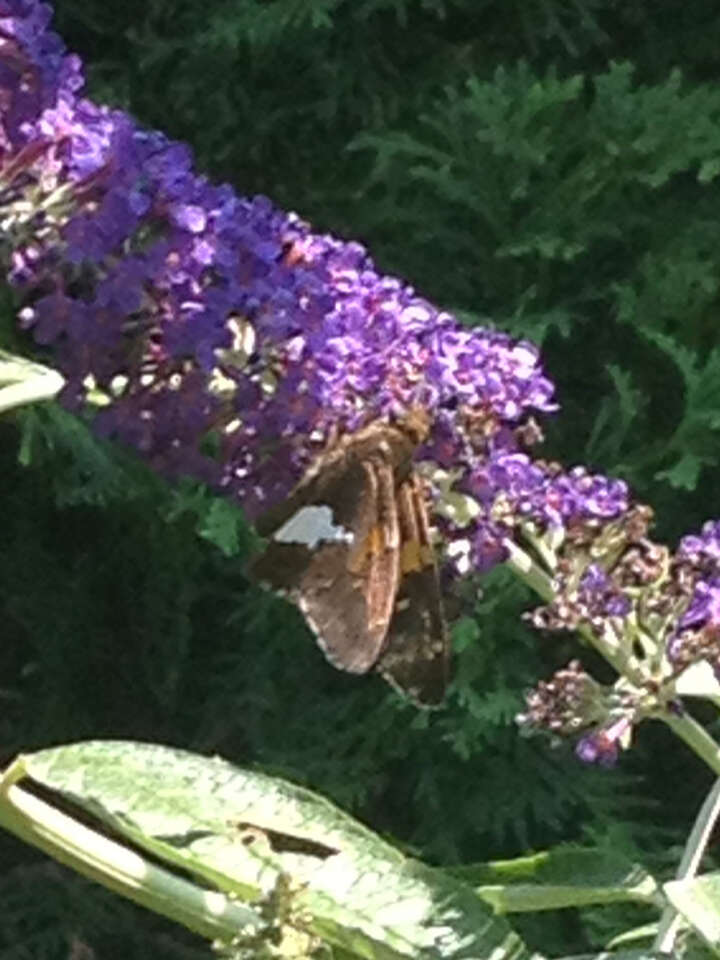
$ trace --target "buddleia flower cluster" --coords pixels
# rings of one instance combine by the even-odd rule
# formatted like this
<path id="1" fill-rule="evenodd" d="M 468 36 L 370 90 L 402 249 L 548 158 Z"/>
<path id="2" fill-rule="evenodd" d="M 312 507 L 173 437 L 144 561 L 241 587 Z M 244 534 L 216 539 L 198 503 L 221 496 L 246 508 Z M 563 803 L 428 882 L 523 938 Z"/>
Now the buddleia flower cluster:
<path id="1" fill-rule="evenodd" d="M 506 561 L 543 593 L 548 603 L 530 618 L 539 629 L 577 629 L 617 667 L 619 681 L 605 689 L 574 663 L 529 695 L 522 725 L 580 738 L 578 750 L 585 759 L 612 760 L 638 720 L 664 710 L 679 710 L 675 681 L 687 667 L 702 661 L 718 669 L 718 527 L 685 539 L 674 557 L 648 539 L 649 511 L 634 504 L 624 482 L 539 460 L 531 452 L 542 434 L 534 418 L 558 409 L 535 347 L 492 330 L 465 328 L 454 316 L 432 305 L 402 280 L 380 274 L 362 245 L 315 233 L 298 215 L 279 210 L 265 197 L 245 197 L 194 172 L 189 148 L 137 125 L 128 115 L 84 99 L 81 64 L 49 29 L 50 8 L 37 0 L 0 0 L 0 205 L 3 263 L 22 304 L 18 319 L 66 378 L 60 400 L 73 411 L 95 409 L 94 429 L 132 447 L 163 475 L 196 477 L 243 506 L 251 518 L 282 500 L 332 439 L 378 420 L 400 420 L 419 406 L 430 415 L 431 433 L 416 456 L 423 462 L 449 575 L 459 579 Z"/>
<path id="2" fill-rule="evenodd" d="M 137 126 L 127 115 L 80 98 L 82 82 L 78 58 L 61 56 L 59 40 L 47 31 L 47 6 L 28 0 L 5 0 L 0 27 L 2 64 L 3 170 L 2 212 L 11 280 L 27 300 L 20 321 L 47 348 L 68 382 L 61 400 L 76 410 L 93 398 L 105 404 L 95 421 L 95 428 L 136 448 L 159 471 L 200 477 L 242 503 L 251 515 L 281 499 L 331 437 L 379 419 L 400 418 L 418 405 L 429 412 L 435 425 L 426 453 L 456 457 L 465 449 L 464 423 L 469 412 L 482 418 L 489 443 L 516 446 L 511 430 L 532 411 L 553 410 L 552 385 L 542 374 L 536 349 L 496 332 L 464 329 L 450 314 L 439 310 L 400 280 L 379 274 L 363 246 L 314 233 L 298 216 L 278 210 L 264 197 L 245 198 L 194 173 L 189 148 Z"/>
<path id="3" fill-rule="evenodd" d="M 599 685 L 576 660 L 526 695 L 526 711 L 517 718 L 526 730 L 544 730 L 556 738 L 570 736 L 576 740 L 576 751 L 583 760 L 612 765 L 620 752 L 631 744 L 633 727 L 645 719 L 667 719 L 685 715 L 681 694 L 717 698 L 720 687 L 720 523 L 708 522 L 699 534 L 683 537 L 674 553 L 647 537 L 652 515 L 648 507 L 632 505 L 610 523 L 586 523 L 566 531 L 543 556 L 553 560 L 546 574 L 550 602 L 527 617 L 539 630 L 576 630 L 617 669 L 618 679 L 613 685 Z"/>

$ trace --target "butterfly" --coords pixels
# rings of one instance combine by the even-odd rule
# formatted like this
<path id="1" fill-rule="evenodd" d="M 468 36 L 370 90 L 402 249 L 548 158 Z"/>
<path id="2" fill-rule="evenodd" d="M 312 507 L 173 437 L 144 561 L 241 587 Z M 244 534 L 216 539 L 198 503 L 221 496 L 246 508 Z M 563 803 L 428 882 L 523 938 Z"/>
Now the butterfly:
<path id="1" fill-rule="evenodd" d="M 423 482 L 413 467 L 413 455 L 429 433 L 429 419 L 422 410 L 414 410 L 405 418 L 393 423 L 378 421 L 338 439 L 319 455 L 285 501 L 262 515 L 256 523 L 258 532 L 269 539 L 269 546 L 251 567 L 251 575 L 297 604 L 330 664 L 359 675 L 376 669 L 399 691 L 421 706 L 437 706 L 443 699 L 448 680 L 450 646 Z"/>

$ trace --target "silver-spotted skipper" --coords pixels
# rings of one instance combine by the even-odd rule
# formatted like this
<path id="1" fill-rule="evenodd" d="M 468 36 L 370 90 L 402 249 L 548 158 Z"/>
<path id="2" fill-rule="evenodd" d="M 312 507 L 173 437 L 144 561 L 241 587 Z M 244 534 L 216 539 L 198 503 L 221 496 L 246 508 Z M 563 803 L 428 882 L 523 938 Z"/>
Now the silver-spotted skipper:
<path id="1" fill-rule="evenodd" d="M 421 705 L 438 705 L 444 697 L 449 665 L 449 636 L 443 612 L 437 565 L 430 537 L 426 499 L 422 482 L 413 469 L 412 455 L 428 435 L 428 417 L 418 410 L 396 424 L 376 422 L 333 443 L 316 459 L 285 502 L 263 515 L 257 523 L 258 532 L 271 540 L 264 554 L 252 564 L 253 575 L 298 605 L 328 660 L 336 667 L 358 674 L 377 669 L 392 685 Z"/>

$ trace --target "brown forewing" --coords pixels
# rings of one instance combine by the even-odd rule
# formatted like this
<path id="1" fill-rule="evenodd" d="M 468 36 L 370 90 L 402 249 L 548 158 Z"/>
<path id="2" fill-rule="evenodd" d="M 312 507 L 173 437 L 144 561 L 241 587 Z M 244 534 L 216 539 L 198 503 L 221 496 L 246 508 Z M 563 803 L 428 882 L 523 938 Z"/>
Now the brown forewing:
<path id="1" fill-rule="evenodd" d="M 301 544 L 272 541 L 264 553 L 252 566 L 252 575 L 296 602 L 330 662 L 339 668 L 362 674 L 376 666 L 391 684 L 420 704 L 431 706 L 442 702 L 447 681 L 449 653 L 448 633 L 442 609 L 437 567 L 431 542 L 424 491 L 419 479 L 411 470 L 413 452 L 428 424 L 421 418 L 410 430 L 401 425 L 375 424 L 342 440 L 319 457 L 285 502 L 259 519 L 258 532 L 270 537 L 304 506 L 325 505 L 331 507 L 333 523 L 352 533 L 352 543 L 322 542 L 313 548 Z"/>
<path id="2" fill-rule="evenodd" d="M 379 424 L 346 439 L 318 460 L 285 504 L 259 520 L 258 531 L 270 536 L 304 506 L 327 505 L 332 509 L 333 523 L 352 533 L 352 543 L 323 542 L 312 548 L 301 544 L 272 541 L 262 556 L 254 563 L 251 572 L 258 579 L 286 595 L 299 606 L 329 661 L 339 668 L 359 673 L 372 669 L 382 652 L 392 614 L 399 581 L 400 545 L 397 509 L 395 500 L 396 476 L 408 472 L 414 446 L 401 428 Z"/>

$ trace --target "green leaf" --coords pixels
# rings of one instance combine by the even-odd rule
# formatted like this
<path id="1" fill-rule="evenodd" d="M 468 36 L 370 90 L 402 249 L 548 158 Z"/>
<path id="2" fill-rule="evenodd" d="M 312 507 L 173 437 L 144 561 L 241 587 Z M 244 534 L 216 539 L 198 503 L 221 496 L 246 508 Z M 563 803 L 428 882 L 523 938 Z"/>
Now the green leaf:
<path id="1" fill-rule="evenodd" d="M 59 372 L 17 355 L 0 350 L 0 413 L 31 403 L 52 399 L 64 386 L 65 380 Z"/>
<path id="2" fill-rule="evenodd" d="M 702 184 L 708 184 L 720 174 L 720 160 L 717 158 L 713 158 L 703 162 L 698 173 L 698 181 Z"/>
<path id="3" fill-rule="evenodd" d="M 691 491 L 695 489 L 703 465 L 702 461 L 691 453 L 687 453 L 678 460 L 670 469 L 659 471 L 656 475 L 658 479 L 666 479 L 673 489 L 682 489 Z"/>
<path id="4" fill-rule="evenodd" d="M 659 955 L 644 949 L 615 951 L 610 952 L 604 949 L 597 952 L 581 954 L 556 958 L 556 960 L 654 960 L 657 956 L 657 960 L 662 960 L 666 955 Z"/>
<path id="5" fill-rule="evenodd" d="M 499 913 L 524 912 L 620 902 L 660 903 L 656 881 L 642 868 L 619 854 L 571 847 L 561 847 L 551 851 L 513 860 L 455 868 L 449 871 L 456 877 L 474 885 L 479 896 Z"/>
<path id="6" fill-rule="evenodd" d="M 651 923 L 647 923 L 637 927 L 624 931 L 611 939 L 606 945 L 610 950 L 620 946 L 643 940 L 653 940 L 657 935 L 659 923 L 656 921 Z M 614 953 L 613 956 L 618 956 Z"/>
<path id="7" fill-rule="evenodd" d="M 207 758 L 171 748 L 140 743 L 92 741 L 22 756 L 9 773 L 16 782 L 19 769 L 45 788 L 62 794 L 64 810 L 70 802 L 89 814 L 152 858 L 261 907 L 274 897 L 292 905 L 285 911 L 307 932 L 362 958 L 397 958 L 522 958 L 529 954 L 506 922 L 496 917 L 465 883 L 408 858 L 317 794 L 276 778 L 240 769 L 218 758 Z"/>
<path id="8" fill-rule="evenodd" d="M 242 522 L 242 512 L 233 504 L 219 498 L 213 500 L 198 529 L 199 535 L 219 548 L 225 556 L 234 556 L 238 553 L 240 540 L 238 532 Z"/>
<path id="9" fill-rule="evenodd" d="M 678 695 L 699 697 L 716 698 L 720 701 L 720 684 L 713 669 L 707 661 L 703 661 L 691 665 L 676 679 L 674 687 Z"/>
<path id="10" fill-rule="evenodd" d="M 243 551 L 248 552 L 248 547 L 258 539 L 251 531 L 242 510 L 236 502 L 216 496 L 204 486 L 184 477 L 173 489 L 171 509 L 167 512 L 167 519 L 172 522 L 185 515 L 193 515 L 196 532 L 201 538 L 213 544 L 227 557 L 236 556 Z"/>
<path id="11" fill-rule="evenodd" d="M 690 879 L 669 881 L 663 887 L 668 898 L 673 905 L 696 931 L 716 955 L 720 956 L 720 872 Z"/>

